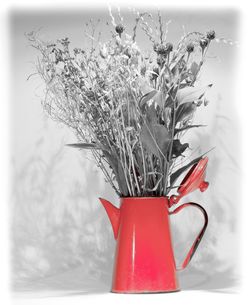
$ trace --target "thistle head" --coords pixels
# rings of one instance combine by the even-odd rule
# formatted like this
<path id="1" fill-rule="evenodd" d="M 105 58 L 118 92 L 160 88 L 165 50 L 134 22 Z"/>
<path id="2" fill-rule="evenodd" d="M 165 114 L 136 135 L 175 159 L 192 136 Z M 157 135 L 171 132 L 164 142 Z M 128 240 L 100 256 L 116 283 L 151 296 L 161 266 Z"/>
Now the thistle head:
<path id="1" fill-rule="evenodd" d="M 165 55 L 166 53 L 166 49 L 165 45 L 161 44 L 159 44 L 157 48 L 157 54 L 161 55 Z"/>
<path id="2" fill-rule="evenodd" d="M 165 47 L 167 52 L 169 53 L 173 51 L 173 44 L 169 42 L 165 44 L 167 45 Z"/>
<path id="3" fill-rule="evenodd" d="M 166 56 L 173 50 L 173 44 L 171 43 L 166 43 L 165 45 L 163 44 L 155 43 L 153 48 L 155 52 L 159 55 Z"/>
<path id="4" fill-rule="evenodd" d="M 214 39 L 216 35 L 215 36 L 215 31 L 213 30 L 211 30 L 207 32 L 206 35 L 207 39 L 212 40 Z"/>

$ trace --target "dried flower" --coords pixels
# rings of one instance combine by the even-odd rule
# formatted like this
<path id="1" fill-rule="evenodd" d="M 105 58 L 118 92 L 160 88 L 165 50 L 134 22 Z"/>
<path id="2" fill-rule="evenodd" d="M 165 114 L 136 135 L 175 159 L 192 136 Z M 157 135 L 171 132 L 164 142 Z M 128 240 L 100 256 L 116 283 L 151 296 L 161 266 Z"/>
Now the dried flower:
<path id="1" fill-rule="evenodd" d="M 70 42 L 68 38 L 61 39 L 58 44 L 44 43 L 33 34 L 28 36 L 33 46 L 40 51 L 42 57 L 37 66 L 39 73 L 46 84 L 47 94 L 45 108 L 49 103 L 51 117 L 70 126 L 75 128 L 78 139 L 84 143 L 83 147 L 92 151 L 98 165 L 103 171 L 107 179 L 119 196 L 167 196 L 171 188 L 169 176 L 179 167 L 174 160 L 183 156 L 189 146 L 180 142 L 183 131 L 192 127 L 193 114 L 201 104 L 207 105 L 205 98 L 206 88 L 196 86 L 197 75 L 202 67 L 197 60 L 202 60 L 199 53 L 196 59 L 189 55 L 194 51 L 197 44 L 203 50 L 208 47 L 210 40 L 215 37 L 215 31 L 210 31 L 202 36 L 197 32 L 190 33 L 182 38 L 174 49 L 172 42 L 166 42 L 165 35 L 161 35 L 160 40 L 146 23 L 140 23 L 151 42 L 160 41 L 153 44 L 154 54 L 151 54 L 152 49 L 145 53 L 141 51 L 134 36 L 125 35 L 124 40 L 120 38 L 125 29 L 124 24 L 117 24 L 113 21 L 113 41 L 105 41 L 101 43 L 92 31 L 87 35 L 91 40 L 91 45 L 84 50 L 80 48 L 68 48 Z M 166 162 L 173 164 L 166 173 Z M 93 39 L 99 42 L 93 47 Z M 176 126 L 173 134 L 173 125 Z M 53 87 L 51 82 L 53 77 Z M 110 166 L 109 170 L 106 164 Z"/>
<path id="2" fill-rule="evenodd" d="M 161 44 L 159 44 L 157 48 L 157 53 L 161 55 L 165 55 L 166 53 L 166 49 L 165 45 Z"/>
<path id="3" fill-rule="evenodd" d="M 159 44 L 160 43 L 154 43 L 153 48 L 154 51 L 157 52 Z"/>
<path id="4" fill-rule="evenodd" d="M 209 30 L 211 31 L 208 31 L 206 35 L 208 36 L 206 37 L 210 40 L 213 40 L 214 39 L 216 35 L 215 36 L 215 31 L 213 30 Z"/>
<path id="5" fill-rule="evenodd" d="M 115 31 L 120 35 L 124 32 L 125 28 L 122 24 L 118 24 L 117 26 L 116 24 Z"/>
<path id="6" fill-rule="evenodd" d="M 159 75 L 159 68 L 157 66 L 153 68 L 153 72 L 155 73 L 152 73 L 152 77 L 151 75 L 152 80 L 158 79 L 157 78 Z"/>
<path id="7" fill-rule="evenodd" d="M 123 53 L 129 58 L 131 58 L 131 50 L 128 48 L 126 48 Z"/>
<path id="8" fill-rule="evenodd" d="M 106 84 L 104 79 L 100 78 L 98 78 L 97 81 L 98 84 L 101 89 L 105 89 Z"/>
<path id="9" fill-rule="evenodd" d="M 168 53 L 172 52 L 173 48 L 173 44 L 168 42 L 166 45 L 166 50 Z"/>
<path id="10" fill-rule="evenodd" d="M 194 51 L 194 45 L 191 41 L 188 45 L 187 43 L 186 50 L 189 54 L 190 53 Z"/>
<path id="11" fill-rule="evenodd" d="M 93 91 L 91 90 L 89 90 L 85 92 L 85 96 L 86 96 L 88 100 L 94 100 L 95 99 L 95 95 Z"/>
<path id="12" fill-rule="evenodd" d="M 47 48 L 56 47 L 56 44 L 52 43 L 53 44 L 49 44 L 48 43 Z"/>
<path id="13" fill-rule="evenodd" d="M 84 112 L 85 108 L 84 104 L 81 102 L 79 106 L 79 111 L 80 113 Z"/>
<path id="14" fill-rule="evenodd" d="M 79 48 L 74 48 L 73 51 L 75 56 L 81 53 L 83 51 Z"/>
<path id="15" fill-rule="evenodd" d="M 208 39 L 204 37 L 204 39 L 203 37 L 200 41 L 200 45 L 202 49 L 206 48 L 208 44 L 209 40 Z"/>
<path id="16" fill-rule="evenodd" d="M 153 73 L 154 72 L 159 75 L 159 68 L 158 67 L 154 67 L 153 69 Z"/>
<path id="17" fill-rule="evenodd" d="M 58 41 L 65 47 L 69 47 L 68 46 L 70 43 L 69 38 L 67 37 Z"/>
<path id="18" fill-rule="evenodd" d="M 173 50 L 173 45 L 172 43 L 168 43 L 164 45 L 164 44 L 155 43 L 153 47 L 155 52 L 159 55 L 161 55 L 165 57 L 166 56 Z"/>

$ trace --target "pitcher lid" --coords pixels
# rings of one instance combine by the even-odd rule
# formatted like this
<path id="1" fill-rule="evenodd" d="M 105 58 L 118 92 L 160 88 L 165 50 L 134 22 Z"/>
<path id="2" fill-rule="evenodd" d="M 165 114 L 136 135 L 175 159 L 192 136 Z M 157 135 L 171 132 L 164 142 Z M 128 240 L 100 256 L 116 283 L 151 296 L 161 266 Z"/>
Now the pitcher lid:
<path id="1" fill-rule="evenodd" d="M 208 186 L 208 182 L 205 182 L 206 169 L 208 161 L 208 157 L 203 157 L 197 164 L 193 165 L 186 175 L 184 179 L 182 181 L 179 188 L 178 189 L 178 193 L 182 196 L 194 191 L 198 188 L 202 191 L 202 192 L 206 190 Z"/>

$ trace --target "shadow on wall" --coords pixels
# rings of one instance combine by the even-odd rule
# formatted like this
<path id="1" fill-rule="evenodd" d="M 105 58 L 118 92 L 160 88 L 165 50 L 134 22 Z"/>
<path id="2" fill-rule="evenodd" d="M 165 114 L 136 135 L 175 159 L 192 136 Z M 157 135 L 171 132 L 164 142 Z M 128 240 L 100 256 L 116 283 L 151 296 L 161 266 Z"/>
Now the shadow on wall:
<path id="1" fill-rule="evenodd" d="M 12 185 L 13 193 L 12 218 L 12 265 L 13 289 L 19 291 L 29 291 L 40 288 L 39 282 L 44 281 L 42 285 L 45 289 L 77 289 L 84 281 L 89 288 L 89 282 L 96 283 L 97 280 L 101 282 L 106 283 L 110 281 L 114 249 L 114 243 L 110 225 L 103 208 L 98 201 L 98 194 L 103 193 L 104 186 L 109 191 L 107 186 L 103 184 L 103 178 L 97 170 L 93 167 L 93 163 L 85 159 L 77 162 L 80 163 L 82 174 L 74 179 L 68 178 L 64 171 L 67 160 L 67 152 L 63 146 L 52 155 L 48 156 L 46 162 L 42 156 L 41 150 L 45 140 L 41 138 L 37 143 L 35 152 L 18 171 L 14 172 Z M 65 281 L 65 275 L 69 272 L 69 281 Z M 53 283 L 52 279 L 58 277 Z M 81 152 L 75 151 L 80 156 Z"/>

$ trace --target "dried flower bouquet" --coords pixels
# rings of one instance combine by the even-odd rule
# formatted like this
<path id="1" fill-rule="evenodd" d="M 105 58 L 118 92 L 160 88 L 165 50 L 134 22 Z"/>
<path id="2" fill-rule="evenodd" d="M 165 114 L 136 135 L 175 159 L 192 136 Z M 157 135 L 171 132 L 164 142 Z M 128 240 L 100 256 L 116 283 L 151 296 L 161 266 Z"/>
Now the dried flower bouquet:
<path id="1" fill-rule="evenodd" d="M 215 31 L 204 33 L 194 32 L 184 35 L 176 46 L 167 40 L 167 24 L 164 28 L 161 13 L 157 17 L 157 21 L 153 21 L 152 15 L 148 13 L 137 13 L 132 33 L 127 33 L 123 19 L 119 14 L 120 19 L 117 23 L 110 10 L 112 25 L 112 38 L 103 44 L 95 34 L 96 27 L 92 20 L 89 25 L 90 31 L 85 33 L 91 41 L 89 50 L 78 48 L 71 49 L 69 38 L 61 39 L 54 43 L 48 43 L 40 40 L 35 32 L 27 34 L 28 38 L 33 46 L 41 53 L 37 63 L 37 72 L 42 78 L 46 85 L 46 95 L 42 105 L 52 119 L 63 123 L 74 130 L 79 143 L 70 145 L 78 148 L 91 150 L 97 165 L 103 172 L 107 180 L 119 196 L 133 197 L 138 196 L 167 196 L 181 174 L 199 161 L 202 155 L 181 165 L 178 160 L 186 161 L 190 143 L 182 143 L 181 139 L 186 131 L 203 126 L 192 124 L 194 114 L 198 106 L 207 105 L 205 95 L 211 84 L 201 87 L 196 86 L 197 78 L 204 62 L 209 45 L 215 37 Z M 152 43 L 152 49 L 146 54 L 137 46 L 136 37 L 139 26 Z M 155 25 L 155 30 L 148 24 L 152 21 Z"/>

